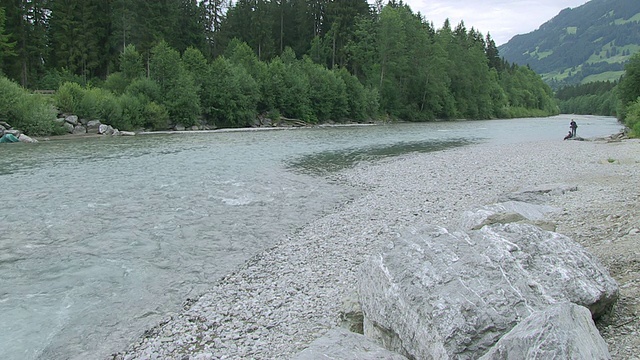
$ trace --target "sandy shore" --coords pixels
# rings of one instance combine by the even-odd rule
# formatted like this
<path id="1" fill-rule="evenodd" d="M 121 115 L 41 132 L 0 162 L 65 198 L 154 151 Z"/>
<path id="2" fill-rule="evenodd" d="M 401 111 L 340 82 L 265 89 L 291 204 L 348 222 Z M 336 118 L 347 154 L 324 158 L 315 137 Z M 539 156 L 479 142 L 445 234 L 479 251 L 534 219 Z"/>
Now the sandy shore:
<path id="1" fill-rule="evenodd" d="M 421 223 L 446 226 L 455 221 L 460 212 L 473 206 L 493 203 L 503 194 L 538 185 L 555 184 L 577 185 L 578 191 L 548 197 L 549 204 L 560 209 L 547 220 L 557 224 L 557 231 L 574 239 L 594 253 L 609 269 L 621 288 L 621 298 L 612 316 L 598 324 L 614 359 L 638 359 L 640 352 L 640 219 L 640 140 L 612 142 L 600 141 L 564 141 L 495 145 L 478 145 L 427 154 L 413 154 L 373 164 L 365 164 L 333 176 L 332 180 L 363 189 L 363 196 L 354 199 L 281 241 L 277 246 L 256 256 L 236 272 L 226 277 L 200 299 L 186 302 L 182 313 L 174 315 L 148 332 L 114 359 L 287 359 L 338 323 L 338 315 L 342 301 L 353 292 L 357 266 L 409 224 Z"/>

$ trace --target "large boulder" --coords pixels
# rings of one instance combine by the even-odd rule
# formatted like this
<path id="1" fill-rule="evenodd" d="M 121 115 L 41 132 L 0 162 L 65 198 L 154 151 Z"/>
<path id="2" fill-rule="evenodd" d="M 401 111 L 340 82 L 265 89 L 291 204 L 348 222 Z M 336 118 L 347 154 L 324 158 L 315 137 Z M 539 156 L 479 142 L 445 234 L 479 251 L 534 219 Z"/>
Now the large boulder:
<path id="1" fill-rule="evenodd" d="M 86 127 L 86 132 L 90 134 L 99 134 L 100 127 L 101 123 L 99 120 L 91 120 L 87 122 Z"/>
<path id="2" fill-rule="evenodd" d="M 115 129 L 110 125 L 102 124 L 100 124 L 98 130 L 98 134 L 109 135 L 113 135 Z"/>
<path id="3" fill-rule="evenodd" d="M 488 225 L 479 230 L 452 233 L 441 227 L 429 226 L 409 229 L 391 244 L 389 248 L 364 263 L 361 269 L 358 291 L 365 317 L 364 333 L 389 349 L 415 359 L 474 359 L 482 355 L 517 324 L 534 312 L 558 302 L 572 302 L 587 307 L 595 317 L 601 316 L 611 308 L 618 296 L 618 287 L 605 268 L 581 246 L 560 234 L 543 230 L 533 225 L 508 223 Z"/>
<path id="4" fill-rule="evenodd" d="M 606 360 L 611 358 L 607 345 L 599 333 L 592 319 L 589 310 L 581 306 L 570 303 L 561 303 L 534 313 L 520 323 L 500 339 L 490 351 L 480 358 L 480 360 L 505 360 L 509 359 L 538 360 L 556 359 L 577 360 L 589 359 L 594 360 Z"/>
<path id="5" fill-rule="evenodd" d="M 65 121 L 70 124 L 74 126 L 76 126 L 80 123 L 79 122 L 78 116 L 74 115 L 70 115 L 66 117 L 65 116 Z"/>
<path id="6" fill-rule="evenodd" d="M 21 134 L 18 136 L 18 140 L 21 142 L 26 143 L 35 143 L 39 142 L 37 140 L 30 137 L 24 134 Z"/>
<path id="7" fill-rule="evenodd" d="M 73 133 L 75 128 L 74 125 L 71 124 L 67 122 L 65 122 L 64 121 L 63 126 L 68 133 Z"/>
<path id="8" fill-rule="evenodd" d="M 86 129 L 84 125 L 79 124 L 74 127 L 72 134 L 86 134 Z"/>
<path id="9" fill-rule="evenodd" d="M 335 328 L 326 333 L 325 335 L 317 339 L 307 348 L 292 358 L 292 360 L 342 359 L 348 360 L 407 360 L 404 356 L 387 350 L 374 343 L 362 335 L 350 332 L 347 330 L 339 328 Z"/>

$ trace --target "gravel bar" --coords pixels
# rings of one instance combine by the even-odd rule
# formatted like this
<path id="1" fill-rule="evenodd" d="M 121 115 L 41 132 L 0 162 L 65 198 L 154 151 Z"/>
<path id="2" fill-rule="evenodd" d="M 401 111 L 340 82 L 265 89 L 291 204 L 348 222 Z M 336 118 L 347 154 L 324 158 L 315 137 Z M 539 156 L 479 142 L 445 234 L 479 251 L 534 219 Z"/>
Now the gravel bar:
<path id="1" fill-rule="evenodd" d="M 215 287 L 198 299 L 185 301 L 183 312 L 168 317 L 148 331 L 125 350 L 109 358 L 119 359 L 286 359 L 299 352 L 315 339 L 337 325 L 343 300 L 353 294 L 358 266 L 370 255 L 386 244 L 408 225 L 424 223 L 445 226 L 454 222 L 461 212 L 474 206 L 495 203 L 500 195 L 546 184 L 569 184 L 578 186 L 578 191 L 569 194 L 549 196 L 549 203 L 563 210 L 549 220 L 557 224 L 558 231 L 575 239 L 600 257 L 622 287 L 621 302 L 612 318 L 599 326 L 615 359 L 632 359 L 640 353 L 637 316 L 640 281 L 640 247 L 638 215 L 640 172 L 640 143 L 637 139 L 611 142 L 602 139 L 587 141 L 527 142 L 515 144 L 481 144 L 431 153 L 414 153 L 373 163 L 365 163 L 331 176 L 331 180 L 363 190 L 360 195 L 280 241 L 278 245 L 258 254 L 236 271 L 220 280 Z"/>

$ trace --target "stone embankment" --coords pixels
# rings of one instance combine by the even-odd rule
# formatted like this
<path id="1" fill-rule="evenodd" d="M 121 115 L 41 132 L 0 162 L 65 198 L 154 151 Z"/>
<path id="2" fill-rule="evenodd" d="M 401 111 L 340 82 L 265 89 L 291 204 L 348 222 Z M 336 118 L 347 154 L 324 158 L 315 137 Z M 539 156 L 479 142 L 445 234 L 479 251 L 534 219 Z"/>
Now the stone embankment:
<path id="1" fill-rule="evenodd" d="M 121 131 L 112 127 L 111 125 L 102 124 L 100 120 L 90 120 L 79 117 L 75 115 L 62 115 L 54 121 L 64 128 L 68 134 L 79 135 L 93 134 L 97 135 L 124 136 L 132 136 L 136 133 L 128 131 Z"/>
<path id="2" fill-rule="evenodd" d="M 29 143 L 34 143 L 38 141 L 26 135 L 21 131 L 17 129 L 14 129 L 9 123 L 2 121 L 0 121 L 0 136 L 4 135 L 5 134 L 10 134 L 12 135 L 20 141 L 18 142 Z"/>
<path id="3" fill-rule="evenodd" d="M 590 141 L 477 145 L 427 154 L 413 154 L 374 164 L 365 164 L 333 176 L 332 180 L 362 189 L 362 195 L 292 234 L 218 282 L 212 290 L 199 298 L 185 302 L 183 311 L 169 316 L 112 359 L 315 359 L 320 358 L 397 359 L 462 358 L 466 359 L 543 358 L 637 359 L 640 352 L 640 208 L 640 140 L 612 141 Z"/>

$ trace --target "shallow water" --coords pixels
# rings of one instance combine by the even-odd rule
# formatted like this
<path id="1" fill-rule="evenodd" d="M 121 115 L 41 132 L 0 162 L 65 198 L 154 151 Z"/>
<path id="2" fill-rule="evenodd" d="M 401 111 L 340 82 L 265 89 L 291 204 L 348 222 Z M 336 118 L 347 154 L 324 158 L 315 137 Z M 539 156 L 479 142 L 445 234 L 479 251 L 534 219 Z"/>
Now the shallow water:
<path id="1" fill-rule="evenodd" d="M 567 115 L 552 118 L 323 128 L 273 131 L 231 132 L 81 139 L 0 146 L 0 181 L 2 185 L 0 219 L 0 359 L 72 359 L 103 358 L 124 348 L 145 330 L 171 313 L 178 312 L 183 301 L 203 293 L 223 275 L 228 274 L 258 252 L 268 248 L 308 222 L 358 194 L 353 190 L 324 176 L 362 162 L 413 152 L 426 152 L 481 142 L 511 143 L 555 139 L 562 141 L 570 120 Z M 579 137 L 606 136 L 621 129 L 613 118 L 577 117 Z"/>

